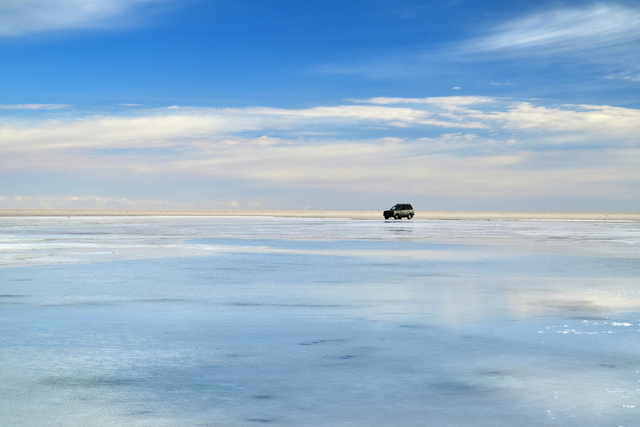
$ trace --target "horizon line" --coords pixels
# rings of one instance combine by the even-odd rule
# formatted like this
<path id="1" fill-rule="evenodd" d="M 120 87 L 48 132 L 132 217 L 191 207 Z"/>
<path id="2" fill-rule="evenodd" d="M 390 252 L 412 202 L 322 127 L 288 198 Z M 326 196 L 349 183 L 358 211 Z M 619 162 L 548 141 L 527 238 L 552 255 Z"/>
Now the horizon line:
<path id="1" fill-rule="evenodd" d="M 0 209 L 0 217 L 70 217 L 131 216 L 140 217 L 163 216 L 177 216 L 184 217 L 188 216 L 217 217 L 231 216 L 256 217 L 320 218 L 351 219 L 381 219 L 382 210 L 332 210 L 310 209 L 299 210 L 239 209 L 204 209 L 182 210 L 152 209 Z M 544 220 L 640 222 L 640 212 L 620 212 L 546 211 L 424 211 L 416 210 L 415 220 Z"/>

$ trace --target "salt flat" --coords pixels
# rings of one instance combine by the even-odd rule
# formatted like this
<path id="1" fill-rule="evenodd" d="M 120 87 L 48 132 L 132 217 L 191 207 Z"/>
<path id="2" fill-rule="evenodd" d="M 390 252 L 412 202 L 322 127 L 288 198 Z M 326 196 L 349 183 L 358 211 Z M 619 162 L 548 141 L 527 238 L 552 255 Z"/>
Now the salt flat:
<path id="1" fill-rule="evenodd" d="M 380 219 L 383 211 L 340 211 L 318 210 L 85 210 L 63 209 L 0 209 L 0 217 L 29 217 L 46 216 L 50 217 L 63 216 L 236 216 L 322 218 L 365 219 Z M 533 212 L 467 211 L 416 211 L 416 218 L 428 220 L 575 220 L 598 221 L 621 221 L 640 222 L 640 212 Z"/>
<path id="2" fill-rule="evenodd" d="M 363 220 L 332 217 L 208 216 L 9 216 L 0 219 L 0 425 L 61 426 L 303 425 L 422 426 L 426 424 L 472 426 L 519 425 L 539 426 L 636 425 L 640 415 L 640 290 L 640 225 L 636 222 L 574 221 Z"/>

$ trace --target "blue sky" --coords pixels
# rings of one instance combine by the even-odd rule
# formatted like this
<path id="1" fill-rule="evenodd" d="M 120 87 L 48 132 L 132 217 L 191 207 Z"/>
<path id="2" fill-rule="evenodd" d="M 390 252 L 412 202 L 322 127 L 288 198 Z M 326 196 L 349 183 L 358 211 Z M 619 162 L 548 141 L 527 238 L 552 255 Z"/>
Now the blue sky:
<path id="1" fill-rule="evenodd" d="M 638 211 L 640 207 L 640 7 L 637 2 L 538 1 L 296 0 L 0 0 L 0 208 L 329 209 L 381 209 L 397 202 L 411 202 L 420 210 Z"/>

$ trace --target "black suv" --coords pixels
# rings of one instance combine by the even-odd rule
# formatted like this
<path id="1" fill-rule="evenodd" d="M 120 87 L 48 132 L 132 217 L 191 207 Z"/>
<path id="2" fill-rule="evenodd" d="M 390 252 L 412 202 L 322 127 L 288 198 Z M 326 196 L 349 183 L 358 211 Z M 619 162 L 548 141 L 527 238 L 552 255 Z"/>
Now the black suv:
<path id="1" fill-rule="evenodd" d="M 383 215 L 386 220 L 392 217 L 396 219 L 401 219 L 402 217 L 406 217 L 411 220 L 414 215 L 413 207 L 409 204 L 397 204 L 389 210 L 384 211 Z"/>

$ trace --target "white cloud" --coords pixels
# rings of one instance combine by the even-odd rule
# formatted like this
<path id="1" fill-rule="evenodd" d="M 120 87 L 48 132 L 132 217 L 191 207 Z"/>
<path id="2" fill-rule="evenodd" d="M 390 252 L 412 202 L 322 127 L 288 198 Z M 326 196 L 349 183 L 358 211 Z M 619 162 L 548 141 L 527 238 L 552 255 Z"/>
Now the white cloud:
<path id="1" fill-rule="evenodd" d="M 495 143 L 495 140 L 484 138 L 472 133 L 461 133 L 446 133 L 441 135 L 436 138 L 425 137 L 423 138 L 418 138 L 417 141 L 431 144 L 433 146 L 437 144 L 439 145 L 443 145 L 450 150 L 456 147 L 460 147 L 469 148 L 469 144 Z"/>
<path id="2" fill-rule="evenodd" d="M 606 77 L 607 79 L 616 80 L 622 80 L 632 82 L 640 82 L 640 73 L 635 73 L 625 72 L 623 73 L 619 73 L 611 75 Z"/>
<path id="3" fill-rule="evenodd" d="M 595 50 L 630 49 L 637 53 L 636 41 L 640 40 L 640 10 L 628 8 L 618 5 L 601 3 L 585 8 L 557 9 L 521 18 L 499 26 L 488 35 L 475 40 L 466 45 L 466 50 L 474 52 L 505 52 L 513 54 L 518 53 L 523 55 L 542 54 L 564 54 L 581 55 Z"/>
<path id="4" fill-rule="evenodd" d="M 341 106 L 319 107 L 297 110 L 291 110 L 268 108 L 260 108 L 252 109 L 251 111 L 261 115 L 299 117 L 303 118 L 326 119 L 341 119 L 370 120 L 404 124 L 419 123 L 427 120 L 430 115 L 428 112 L 418 110 L 382 107 L 362 105 L 345 105 Z"/>
<path id="5" fill-rule="evenodd" d="M 515 129 L 536 132 L 564 131 L 571 132 L 582 142 L 592 141 L 593 137 L 608 136 L 614 139 L 609 142 L 624 140 L 626 144 L 638 144 L 637 135 L 640 135 L 640 110 L 602 105 L 565 105 L 557 107 L 540 106 L 529 102 L 516 102 L 505 99 L 475 96 L 453 96 L 447 97 L 413 98 L 396 98 L 380 97 L 363 100 L 358 102 L 384 105 L 411 104 L 421 105 L 430 110 L 432 119 L 447 120 L 448 123 L 459 124 L 459 128 L 494 129 Z M 590 138 L 584 134 L 591 134 Z"/>
<path id="6" fill-rule="evenodd" d="M 477 104 L 493 103 L 497 100 L 491 97 L 475 96 L 452 96 L 448 97 L 437 97 L 415 98 L 385 97 L 376 97 L 364 100 L 355 100 L 356 102 L 360 102 L 385 105 L 398 104 L 432 104 L 450 108 L 452 107 L 467 106 Z"/>
<path id="7" fill-rule="evenodd" d="M 248 139 L 241 134 L 247 132 L 262 132 L 261 138 L 255 140 L 262 146 L 284 145 L 308 136 L 317 128 L 317 139 L 327 134 L 337 139 L 345 131 L 353 132 L 363 128 L 379 134 L 380 138 L 397 137 L 392 128 L 439 129 L 452 128 L 486 130 L 491 132 L 516 131 L 525 132 L 519 136 L 534 135 L 539 146 L 547 141 L 555 143 L 605 143 L 610 146 L 637 146 L 640 133 L 640 110 L 610 106 L 572 105 L 553 107 L 535 105 L 529 102 L 514 102 L 484 97 L 439 97 L 435 98 L 373 98 L 362 102 L 375 105 L 349 105 L 318 107 L 306 109 L 281 109 L 261 107 L 238 109 L 172 108 L 157 110 L 137 110 L 129 116 L 95 116 L 66 121 L 52 121 L 13 123 L 0 126 L 0 149 L 6 157 L 11 153 L 82 150 L 161 148 L 191 148 L 218 145 L 232 146 Z M 407 108 L 410 103 L 418 108 Z"/>
<path id="8" fill-rule="evenodd" d="M 385 141 L 371 141 L 356 143 L 346 141 L 326 143 L 319 146 L 258 147 L 248 143 L 239 151 L 218 148 L 196 158 L 181 160 L 157 166 L 157 171 L 163 170 L 173 174 L 197 174 L 203 178 L 220 179 L 235 177 L 282 187 L 322 188 L 359 193 L 393 193 L 399 191 L 416 195 L 424 195 L 465 197 L 471 200 L 487 197 L 493 200 L 514 197 L 557 197 L 563 195 L 601 197 L 616 193 L 630 197 L 640 197 L 639 178 L 635 162 L 640 160 L 640 150 L 634 149 L 607 150 L 604 154 L 588 150 L 572 151 L 554 150 L 542 152 L 524 151 L 511 153 L 491 152 L 461 156 L 445 151 L 432 153 L 423 141 L 398 143 Z"/>
<path id="9" fill-rule="evenodd" d="M 174 0 L 0 0 L 0 37 L 10 37 L 33 33 L 61 30 L 70 30 L 94 28 L 117 27 L 128 24 L 136 19 L 129 15 L 135 12 L 137 8 L 164 4 Z"/>
<path id="10" fill-rule="evenodd" d="M 533 105 L 527 102 L 520 102 L 505 111 L 484 112 L 471 115 L 481 120 L 496 120 L 509 129 L 530 130 L 539 132 L 546 131 L 555 131 L 576 132 L 579 139 L 586 142 L 591 138 L 585 138 L 585 133 L 594 136 L 606 136 L 618 141 L 622 140 L 631 145 L 639 145 L 637 137 L 640 133 L 640 110 L 608 106 L 580 105 L 566 105 L 561 108 L 554 108 Z"/>
<path id="11" fill-rule="evenodd" d="M 9 110 L 53 110 L 69 108 L 72 106 L 65 104 L 15 104 L 13 105 L 0 105 L 0 109 Z"/>
<path id="12" fill-rule="evenodd" d="M 402 107 L 359 105 L 346 105 L 294 110 L 259 107 L 240 109 L 219 109 L 172 107 L 163 110 L 141 111 L 135 116 L 101 116 L 82 118 L 68 122 L 51 121 L 22 125 L 9 124 L 0 127 L 0 148 L 6 152 L 36 149 L 40 151 L 48 149 L 85 149 L 163 147 L 181 146 L 195 139 L 202 141 L 213 138 L 219 141 L 221 137 L 241 132 L 265 130 L 289 130 L 299 132 L 306 127 L 319 126 L 332 130 L 340 126 L 353 126 L 359 123 L 390 127 L 430 126 L 450 128 L 482 128 L 487 126 L 476 121 L 438 115 L 425 110 Z M 461 100 L 455 100 L 449 103 L 443 98 L 440 103 L 446 107 L 465 103 Z"/>
<path id="13" fill-rule="evenodd" d="M 490 200 L 507 200 L 512 197 L 559 197 L 564 194 L 598 197 L 614 194 L 639 200 L 640 176 L 637 171 L 640 160 L 640 110 L 606 106 L 575 105 L 552 107 L 488 98 L 452 97 L 448 98 L 373 98 L 359 105 L 327 106 L 296 110 L 259 107 L 239 109 L 178 108 L 157 110 L 136 110 L 128 116 L 110 116 L 87 117 L 64 122 L 44 121 L 0 126 L 0 169 L 5 174 L 62 174 L 95 180 L 124 179 L 133 183 L 145 176 L 166 181 L 186 179 L 213 183 L 234 181 L 246 186 L 349 192 L 362 194 L 393 193 L 399 189 L 408 194 Z M 469 133 L 469 123 L 483 125 Z M 97 201 L 83 200 L 85 204 L 95 205 Z M 453 123 L 458 127 L 452 132 L 448 126 Z M 427 130 L 432 136 L 423 136 Z"/>
<path id="14" fill-rule="evenodd" d="M 250 110 L 259 114 L 279 116 L 285 116 L 312 119 L 348 120 L 369 121 L 384 123 L 389 126 L 402 127 L 408 127 L 412 125 L 426 125 L 442 127 L 453 127 L 474 128 L 485 127 L 481 123 L 473 122 L 447 121 L 444 116 L 437 117 L 432 112 L 421 109 L 416 109 L 401 107 L 396 107 L 361 105 L 342 105 L 344 106 L 319 107 L 297 110 L 289 110 L 264 108 Z M 391 104 L 399 102 L 369 101 L 370 103 L 385 104 Z M 378 100 L 384 100 L 388 98 L 374 98 Z"/>
<path id="15" fill-rule="evenodd" d="M 570 132 L 584 140 L 586 134 L 611 137 L 609 144 L 616 145 L 624 139 L 624 145 L 637 144 L 637 137 L 640 133 L 640 110 L 620 107 L 589 105 L 568 105 L 552 107 L 485 97 L 436 97 L 432 98 L 373 98 L 361 101 L 364 105 L 321 106 L 307 109 L 281 109 L 262 107 L 238 109 L 188 108 L 182 107 L 152 110 L 136 110 L 128 116 L 95 116 L 66 121 L 50 121 L 15 123 L 0 126 L 0 149 L 5 152 L 38 150 L 103 149 L 199 146 L 219 143 L 232 144 L 236 135 L 246 132 L 263 132 L 262 145 L 282 143 L 286 138 L 300 138 L 320 128 L 316 135 L 330 134 L 338 137 L 346 130 L 370 129 L 382 134 L 381 138 L 393 136 L 392 128 L 457 129 L 517 130 L 536 133 L 539 138 L 541 134 L 559 131 Z M 417 107 L 409 108 L 410 103 Z"/>

